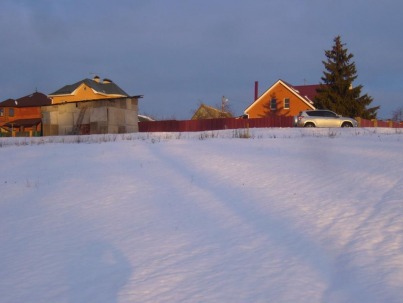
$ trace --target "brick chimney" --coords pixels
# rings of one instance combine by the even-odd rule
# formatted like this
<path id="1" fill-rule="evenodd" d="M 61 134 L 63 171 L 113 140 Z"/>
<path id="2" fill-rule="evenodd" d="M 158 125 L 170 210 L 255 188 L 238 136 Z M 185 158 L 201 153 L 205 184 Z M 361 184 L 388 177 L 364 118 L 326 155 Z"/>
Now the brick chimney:
<path id="1" fill-rule="evenodd" d="M 255 102 L 258 98 L 258 81 L 255 81 L 254 92 L 254 100 Z"/>

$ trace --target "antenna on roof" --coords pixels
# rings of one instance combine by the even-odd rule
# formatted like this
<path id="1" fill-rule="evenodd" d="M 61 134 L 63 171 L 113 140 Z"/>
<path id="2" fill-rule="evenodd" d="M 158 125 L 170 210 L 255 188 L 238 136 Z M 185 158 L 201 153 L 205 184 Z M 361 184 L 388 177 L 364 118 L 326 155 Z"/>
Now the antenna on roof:
<path id="1" fill-rule="evenodd" d="M 305 78 L 303 79 L 304 85 L 306 85 L 307 80 Z"/>

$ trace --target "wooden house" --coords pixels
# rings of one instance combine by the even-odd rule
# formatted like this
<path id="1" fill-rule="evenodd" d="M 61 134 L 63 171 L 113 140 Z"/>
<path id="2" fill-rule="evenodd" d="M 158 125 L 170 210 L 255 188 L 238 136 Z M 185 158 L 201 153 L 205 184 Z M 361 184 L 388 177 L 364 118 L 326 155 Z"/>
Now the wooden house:
<path id="1" fill-rule="evenodd" d="M 226 112 L 210 106 L 204 105 L 206 104 L 201 104 L 199 108 L 196 110 L 191 119 L 192 120 L 209 119 L 226 118 L 230 118 L 232 117 L 231 113 Z"/>
<path id="2" fill-rule="evenodd" d="M 35 93 L 16 99 L 8 99 L 0 103 L 0 122 L 1 134 L 5 136 L 37 136 L 41 135 L 42 128 L 41 111 L 41 106 L 46 106 L 51 104 L 51 100 L 44 94 L 39 92 L 33 92 Z"/>
<path id="3" fill-rule="evenodd" d="M 316 90 L 320 85 L 308 85 L 294 86 L 282 80 L 278 80 L 249 106 L 243 113 L 249 118 L 259 118 L 271 116 L 295 116 L 301 111 L 315 109 L 313 101 L 316 94 Z"/>

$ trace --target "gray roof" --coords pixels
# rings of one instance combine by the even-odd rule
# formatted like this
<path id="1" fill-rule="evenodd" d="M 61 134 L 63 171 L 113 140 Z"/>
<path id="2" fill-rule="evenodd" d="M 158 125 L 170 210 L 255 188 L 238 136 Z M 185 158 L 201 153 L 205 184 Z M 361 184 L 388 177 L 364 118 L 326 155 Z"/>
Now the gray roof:
<path id="1" fill-rule="evenodd" d="M 126 96 L 130 96 L 117 85 L 111 81 L 110 80 L 101 82 L 100 80 L 99 82 L 89 79 L 85 79 L 71 85 L 67 85 L 56 91 L 50 94 L 51 95 L 64 95 L 73 93 L 80 85 L 84 83 L 85 84 L 93 89 L 97 92 L 105 94 L 116 94 Z"/>

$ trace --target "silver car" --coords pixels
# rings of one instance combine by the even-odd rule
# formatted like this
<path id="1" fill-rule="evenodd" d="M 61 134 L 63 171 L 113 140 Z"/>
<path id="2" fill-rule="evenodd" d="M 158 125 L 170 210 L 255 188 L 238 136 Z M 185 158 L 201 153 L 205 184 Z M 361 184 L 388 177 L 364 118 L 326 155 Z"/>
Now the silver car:
<path id="1" fill-rule="evenodd" d="M 308 111 L 303 111 L 299 113 L 299 115 L 294 117 L 294 126 L 301 127 L 358 127 L 358 122 L 354 119 L 346 117 L 343 117 L 329 110 L 306 110 Z"/>

